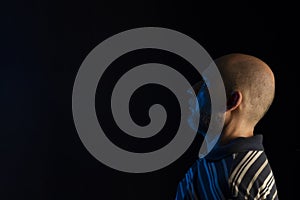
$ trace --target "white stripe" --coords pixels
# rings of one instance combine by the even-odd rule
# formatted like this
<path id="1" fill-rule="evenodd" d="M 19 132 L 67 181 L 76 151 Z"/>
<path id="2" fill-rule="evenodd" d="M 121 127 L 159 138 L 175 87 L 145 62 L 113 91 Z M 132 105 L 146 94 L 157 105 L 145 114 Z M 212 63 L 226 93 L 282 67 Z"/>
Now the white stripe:
<path id="1" fill-rule="evenodd" d="M 271 182 L 270 183 L 268 187 L 267 185 L 267 189 L 266 187 L 267 191 L 265 191 L 265 195 L 264 193 L 263 198 L 267 198 L 265 197 L 270 194 L 271 190 L 275 183 L 274 177 L 273 177 Z"/>
<path id="2" fill-rule="evenodd" d="M 253 158 L 254 157 L 257 155 L 257 151 L 251 151 L 251 154 L 238 170 L 238 172 L 236 176 L 235 176 L 233 181 L 231 182 L 234 195 L 235 196 L 237 195 L 238 191 L 238 184 L 236 184 L 237 181 L 243 171 L 245 166 L 248 166 L 248 164 Z"/>
<path id="3" fill-rule="evenodd" d="M 276 198 L 277 194 L 277 190 L 276 189 L 272 198 L 272 200 L 274 200 Z"/>
<path id="4" fill-rule="evenodd" d="M 231 183 L 233 178 L 234 178 L 237 172 L 240 168 L 242 164 L 246 161 L 249 156 L 251 155 L 252 151 L 249 151 L 240 162 L 236 167 L 233 172 L 232 172 L 230 176 L 229 181 Z"/>
<path id="5" fill-rule="evenodd" d="M 268 163 L 268 162 L 267 158 L 265 161 L 258 170 L 255 174 L 251 181 L 250 182 L 247 188 L 247 194 L 246 198 L 247 200 L 250 195 L 250 191 L 253 185 L 260 173 L 261 173 Z"/>
<path id="6" fill-rule="evenodd" d="M 265 188 L 262 190 L 261 195 L 265 194 L 269 189 L 270 191 L 270 185 L 273 185 L 274 179 L 273 175 L 272 177 L 268 182 Z"/>
<path id="7" fill-rule="evenodd" d="M 238 189 L 239 186 L 241 182 L 248 170 L 258 158 L 262 153 L 262 151 L 258 151 L 260 152 L 256 152 L 255 156 L 250 159 L 242 170 L 237 180 L 235 180 L 237 181 L 232 184 L 237 186 L 234 187 L 236 188 L 235 195 L 237 195 Z"/>
<path id="8" fill-rule="evenodd" d="M 265 180 L 263 184 L 258 190 L 258 192 L 255 198 L 253 199 L 255 200 L 260 198 L 261 191 L 265 189 L 267 184 L 269 183 L 270 179 L 272 179 L 273 175 L 271 171 L 268 176 Z"/>
<path id="9" fill-rule="evenodd" d="M 251 159 L 247 164 L 245 168 L 243 170 L 239 176 L 239 177 L 237 181 L 237 187 L 241 182 L 241 181 L 243 178 L 245 174 L 248 170 L 258 158 L 262 153 L 262 151 L 259 152 L 252 158 Z"/>

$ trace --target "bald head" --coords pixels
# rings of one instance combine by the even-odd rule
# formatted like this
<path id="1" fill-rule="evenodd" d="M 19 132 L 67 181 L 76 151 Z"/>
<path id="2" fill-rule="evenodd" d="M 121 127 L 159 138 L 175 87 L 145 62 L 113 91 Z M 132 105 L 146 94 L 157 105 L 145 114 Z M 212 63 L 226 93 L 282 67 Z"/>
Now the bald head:
<path id="1" fill-rule="evenodd" d="M 220 72 L 224 82 L 227 97 L 229 97 L 233 92 L 237 91 L 241 92 L 242 96 L 242 103 L 244 115 L 250 122 L 255 124 L 262 118 L 269 108 L 274 98 L 275 88 L 275 82 L 273 73 L 268 65 L 260 59 L 256 57 L 249 55 L 237 53 L 233 53 L 217 58 L 215 62 Z"/>

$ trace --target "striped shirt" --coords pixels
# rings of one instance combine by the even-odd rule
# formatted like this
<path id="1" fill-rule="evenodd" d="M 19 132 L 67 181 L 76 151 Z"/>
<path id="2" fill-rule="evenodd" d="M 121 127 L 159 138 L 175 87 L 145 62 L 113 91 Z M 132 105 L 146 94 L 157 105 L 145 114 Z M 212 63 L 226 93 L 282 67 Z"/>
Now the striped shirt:
<path id="1" fill-rule="evenodd" d="M 278 200 L 277 190 L 273 173 L 263 148 L 262 139 L 262 135 L 256 135 L 249 138 L 237 138 L 228 144 L 221 146 L 216 145 L 210 153 L 203 158 L 197 160 L 188 170 L 182 180 L 178 184 L 176 196 L 175 200 L 227 200 L 231 199 L 256 200 Z"/>

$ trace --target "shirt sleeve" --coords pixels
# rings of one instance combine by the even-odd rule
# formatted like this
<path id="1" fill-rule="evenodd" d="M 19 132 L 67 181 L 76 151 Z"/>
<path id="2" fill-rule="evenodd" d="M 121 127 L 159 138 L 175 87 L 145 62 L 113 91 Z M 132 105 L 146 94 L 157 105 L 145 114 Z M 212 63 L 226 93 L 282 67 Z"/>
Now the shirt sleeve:
<path id="1" fill-rule="evenodd" d="M 267 158 L 265 152 L 261 150 L 257 150 L 253 151 L 249 151 L 237 154 L 234 160 L 228 182 L 229 186 L 233 199 L 244 199 L 253 200 L 257 199 L 264 200 L 278 200 L 277 188 L 274 176 L 271 168 Z"/>

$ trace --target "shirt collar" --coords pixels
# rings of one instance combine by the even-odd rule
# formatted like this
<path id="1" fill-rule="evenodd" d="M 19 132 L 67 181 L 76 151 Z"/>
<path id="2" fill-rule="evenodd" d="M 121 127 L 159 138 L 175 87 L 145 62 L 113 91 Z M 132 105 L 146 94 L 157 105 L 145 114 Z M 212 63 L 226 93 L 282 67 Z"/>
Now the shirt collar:
<path id="1" fill-rule="evenodd" d="M 220 145 L 216 144 L 212 150 L 205 156 L 206 159 L 211 160 L 216 160 L 221 159 L 234 153 L 243 152 L 253 150 L 264 150 L 263 145 L 263 136 L 261 135 L 255 135 L 251 137 L 240 137 L 233 140 L 229 143 L 225 145 Z"/>

